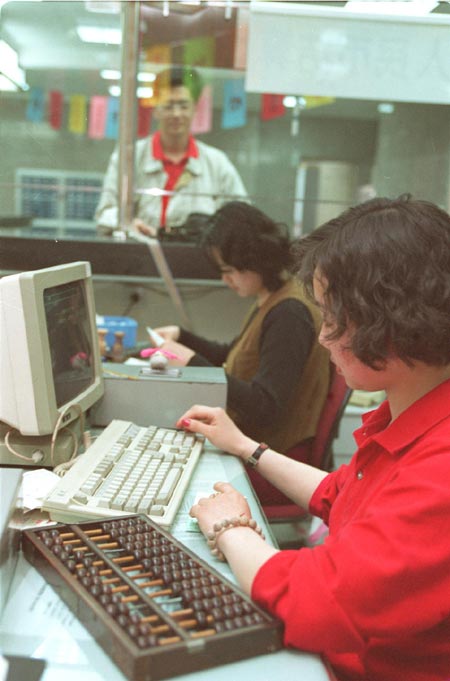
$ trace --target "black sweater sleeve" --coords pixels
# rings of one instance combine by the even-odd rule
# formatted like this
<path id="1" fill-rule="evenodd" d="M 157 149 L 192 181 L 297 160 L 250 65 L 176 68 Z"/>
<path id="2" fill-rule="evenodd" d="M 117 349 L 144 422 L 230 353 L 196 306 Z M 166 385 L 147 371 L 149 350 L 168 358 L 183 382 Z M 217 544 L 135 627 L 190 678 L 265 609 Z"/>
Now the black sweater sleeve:
<path id="1" fill-rule="evenodd" d="M 295 387 L 299 380 L 315 339 L 315 332 L 312 317 L 306 306 L 296 299 L 286 299 L 271 309 L 263 321 L 260 343 L 260 357 L 258 370 L 250 382 L 244 381 L 228 375 L 228 406 L 237 412 L 237 423 L 245 432 L 246 424 L 255 427 L 277 418 L 278 414 L 284 409 Z"/>
<path id="2" fill-rule="evenodd" d="M 214 341 L 209 341 L 186 330 L 181 328 L 180 331 L 179 342 L 190 348 L 196 353 L 189 363 L 189 366 L 215 366 L 220 367 L 225 361 L 231 345 L 228 343 L 221 343 Z"/>

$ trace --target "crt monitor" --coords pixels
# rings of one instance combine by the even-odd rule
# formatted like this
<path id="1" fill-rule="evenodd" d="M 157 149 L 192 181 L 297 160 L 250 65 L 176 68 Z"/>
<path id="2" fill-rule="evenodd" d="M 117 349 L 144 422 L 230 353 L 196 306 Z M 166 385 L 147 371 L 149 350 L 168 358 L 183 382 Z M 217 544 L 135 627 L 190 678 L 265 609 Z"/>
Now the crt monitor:
<path id="1" fill-rule="evenodd" d="M 77 453 L 85 412 L 103 395 L 103 382 L 95 319 L 95 307 L 90 264 L 86 262 L 77 262 L 6 276 L 0 279 L 0 465 L 53 467 L 73 457 Z"/>

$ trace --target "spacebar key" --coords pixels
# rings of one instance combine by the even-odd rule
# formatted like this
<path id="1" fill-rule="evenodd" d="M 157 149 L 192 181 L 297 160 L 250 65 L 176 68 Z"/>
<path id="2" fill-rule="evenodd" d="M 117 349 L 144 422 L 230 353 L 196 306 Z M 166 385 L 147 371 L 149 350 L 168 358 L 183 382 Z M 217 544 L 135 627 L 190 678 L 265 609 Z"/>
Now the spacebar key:
<path id="1" fill-rule="evenodd" d="M 169 470 L 161 488 L 157 494 L 155 501 L 155 503 L 160 504 L 167 504 L 171 497 L 180 477 L 182 472 L 182 468 L 173 467 Z"/>

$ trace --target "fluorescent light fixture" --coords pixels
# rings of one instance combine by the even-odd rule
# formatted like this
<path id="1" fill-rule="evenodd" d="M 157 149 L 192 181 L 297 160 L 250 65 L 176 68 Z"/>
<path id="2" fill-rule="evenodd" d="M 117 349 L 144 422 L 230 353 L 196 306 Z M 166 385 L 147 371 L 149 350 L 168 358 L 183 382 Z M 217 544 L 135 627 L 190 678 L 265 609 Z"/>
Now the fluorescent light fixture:
<path id="1" fill-rule="evenodd" d="M 387 102 L 380 102 L 377 107 L 377 111 L 381 114 L 391 114 L 395 111 L 395 107 L 394 104 Z"/>
<path id="2" fill-rule="evenodd" d="M 121 72 L 117 70 L 108 69 L 104 69 L 100 71 L 100 75 L 102 79 L 109 80 L 120 80 L 121 76 Z"/>
<path id="3" fill-rule="evenodd" d="M 148 99 L 152 98 L 154 93 L 153 88 L 149 87 L 138 87 L 136 92 L 136 96 L 140 99 Z M 120 85 L 111 85 L 108 89 L 109 95 L 115 97 L 119 97 L 121 93 L 121 89 Z"/>
<path id="4" fill-rule="evenodd" d="M 285 96 L 283 99 L 283 105 L 287 108 L 294 108 L 297 104 L 297 97 L 293 96 Z"/>
<path id="5" fill-rule="evenodd" d="M 119 85 L 112 85 L 108 88 L 108 92 L 110 96 L 115 97 L 119 97 L 121 92 L 121 89 Z"/>
<path id="6" fill-rule="evenodd" d="M 25 78 L 25 72 L 19 66 L 17 52 L 7 43 L 3 40 L 0 40 L 0 90 L 9 91 L 28 90 L 29 88 Z"/>
<path id="7" fill-rule="evenodd" d="M 100 75 L 103 79 L 108 80 L 121 80 L 121 72 L 118 70 L 106 69 L 100 70 Z M 152 82 L 156 79 L 156 75 L 154 73 L 144 72 L 140 72 L 137 76 L 138 82 Z"/>
<path id="8" fill-rule="evenodd" d="M 137 97 L 141 99 L 149 99 L 153 97 L 154 92 L 153 88 L 149 87 L 138 87 L 137 90 Z"/>
<path id="9" fill-rule="evenodd" d="M 148 72 L 139 72 L 137 78 L 139 82 L 154 82 L 156 78 L 156 74 Z"/>
<path id="10" fill-rule="evenodd" d="M 112 44 L 120 45 L 122 41 L 122 32 L 120 28 L 112 28 L 93 26 L 85 25 L 81 25 L 76 28 L 76 30 L 79 37 L 83 42 L 91 43 Z"/>
<path id="11" fill-rule="evenodd" d="M 435 0 L 392 0 L 388 1 L 384 0 L 349 0 L 344 9 L 350 11 L 365 14 L 377 14 L 401 16 L 423 16 L 429 14 L 439 3 Z"/>
<path id="12" fill-rule="evenodd" d="M 283 104 L 285 108 L 293 108 L 302 109 L 306 107 L 307 103 L 305 97 L 301 96 L 285 96 L 283 99 Z"/>

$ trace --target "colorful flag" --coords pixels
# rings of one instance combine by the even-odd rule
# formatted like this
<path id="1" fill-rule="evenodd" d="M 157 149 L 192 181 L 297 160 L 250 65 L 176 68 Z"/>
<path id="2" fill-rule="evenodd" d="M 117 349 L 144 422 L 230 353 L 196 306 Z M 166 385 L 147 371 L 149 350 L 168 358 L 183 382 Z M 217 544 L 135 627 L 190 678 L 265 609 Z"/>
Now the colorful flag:
<path id="1" fill-rule="evenodd" d="M 201 37 L 189 39 L 185 42 L 183 53 L 183 62 L 186 66 L 195 67 L 210 67 L 214 66 L 215 52 L 215 38 L 211 36 L 209 37 Z"/>
<path id="2" fill-rule="evenodd" d="M 59 91 L 50 91 L 49 94 L 48 117 L 50 126 L 54 129 L 57 130 L 61 129 L 62 125 L 63 111 L 64 104 L 63 93 Z"/>
<path id="3" fill-rule="evenodd" d="M 147 106 L 143 104 L 142 100 L 138 100 L 138 107 L 137 130 L 137 137 L 140 138 L 148 136 L 150 134 L 152 115 L 152 109 Z"/>
<path id="4" fill-rule="evenodd" d="M 107 96 L 93 95 L 90 100 L 89 117 L 88 136 L 93 139 L 103 139 L 105 135 L 106 122 L 108 105 L 108 100 Z"/>
<path id="5" fill-rule="evenodd" d="M 87 97 L 84 95 L 71 95 L 69 99 L 69 115 L 68 130 L 73 133 L 78 134 L 83 134 L 86 132 L 87 122 Z"/>
<path id="6" fill-rule="evenodd" d="M 284 95 L 272 94 L 261 94 L 261 110 L 260 115 L 262 120 L 269 120 L 280 117 L 284 115 L 286 110 L 283 103 Z"/>
<path id="7" fill-rule="evenodd" d="M 119 98 L 115 97 L 108 97 L 108 103 L 106 121 L 105 134 L 105 138 L 110 139 L 118 139 L 119 129 L 119 112 L 120 102 Z"/>
<path id="8" fill-rule="evenodd" d="M 210 85 L 206 85 L 203 89 L 202 93 L 197 103 L 194 117 L 192 123 L 191 128 L 192 134 L 198 134 L 210 132 L 212 128 L 213 104 L 212 89 Z"/>
<path id="9" fill-rule="evenodd" d="M 235 79 L 224 82 L 223 98 L 222 121 L 222 128 L 227 129 L 242 127 L 246 125 L 246 95 L 244 87 L 244 79 Z"/>
<path id="10" fill-rule="evenodd" d="M 45 108 L 45 102 L 43 89 L 36 87 L 32 87 L 29 92 L 28 104 L 26 111 L 26 119 L 33 122 L 41 122 L 44 120 Z"/>

